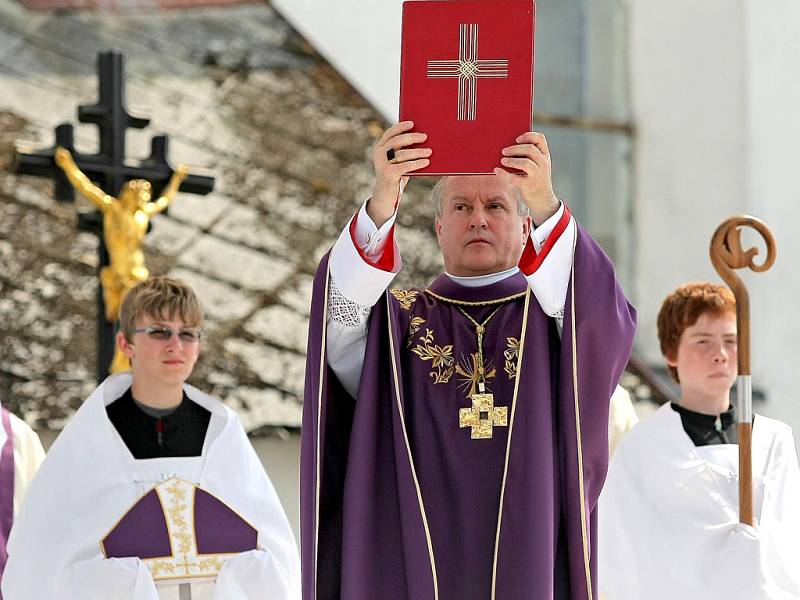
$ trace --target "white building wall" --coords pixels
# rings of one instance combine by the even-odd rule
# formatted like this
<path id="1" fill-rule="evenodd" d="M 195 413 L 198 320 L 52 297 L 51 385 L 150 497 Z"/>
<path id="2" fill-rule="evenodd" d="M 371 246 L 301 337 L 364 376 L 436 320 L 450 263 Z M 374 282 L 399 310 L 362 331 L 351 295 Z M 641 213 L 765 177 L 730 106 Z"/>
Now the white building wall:
<path id="1" fill-rule="evenodd" d="M 797 231 L 800 218 L 800 4 L 794 0 L 771 0 L 767 2 L 745 0 L 746 70 L 747 79 L 746 98 L 748 129 L 748 191 L 752 213 L 766 221 L 775 236 L 778 248 L 776 264 L 765 274 L 754 274 L 747 280 L 759 288 L 752 293 L 754 383 L 766 385 L 769 395 L 768 413 L 793 424 L 796 439 L 800 440 L 800 405 L 794 376 L 798 371 L 800 320 L 797 307 L 800 296 L 800 236 Z"/>
<path id="2" fill-rule="evenodd" d="M 800 295 L 800 236 L 791 231 L 800 215 L 800 120 L 796 115 L 800 102 L 800 27 L 800 5 L 794 0 L 711 0 L 697 1 L 619 0 L 620 10 L 628 10 L 631 106 L 636 133 L 634 161 L 634 282 L 629 291 L 639 310 L 640 322 L 637 347 L 651 363 L 660 361 L 655 326 L 661 300 L 679 284 L 693 279 L 718 279 L 708 257 L 709 240 L 718 224 L 735 213 L 749 212 L 764 219 L 776 235 L 779 247 L 778 263 L 768 273 L 745 276 L 752 288 L 754 385 L 769 395 L 765 413 L 787 420 L 800 432 L 800 403 L 792 400 L 792 369 L 796 354 L 793 341 L 800 339 L 800 318 L 794 316 L 795 299 Z M 401 0 L 341 0 L 331 4 L 312 0 L 273 0 L 273 5 L 390 121 L 397 119 Z"/>
<path id="3" fill-rule="evenodd" d="M 365 98 L 391 122 L 396 121 L 399 113 L 400 41 L 401 35 L 402 0 L 338 0 L 334 2 L 321 2 L 317 0 L 272 0 L 271 5 L 283 15 Z"/>
<path id="4" fill-rule="evenodd" d="M 633 120 L 636 126 L 634 204 L 638 243 L 635 295 L 639 312 L 638 346 L 650 361 L 660 361 L 656 332 L 656 318 L 662 299 L 681 282 L 717 277 L 709 259 L 709 243 L 716 226 L 733 213 L 747 209 L 747 137 L 741 0 L 705 0 L 701 3 L 684 0 L 666 3 L 655 0 L 632 0 L 630 59 Z"/>

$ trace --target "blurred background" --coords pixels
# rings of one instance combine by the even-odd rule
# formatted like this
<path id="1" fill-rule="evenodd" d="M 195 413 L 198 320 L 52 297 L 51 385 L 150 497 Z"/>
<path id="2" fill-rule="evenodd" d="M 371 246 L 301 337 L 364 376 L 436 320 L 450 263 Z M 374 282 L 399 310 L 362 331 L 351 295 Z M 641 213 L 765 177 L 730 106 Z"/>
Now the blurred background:
<path id="1" fill-rule="evenodd" d="M 124 54 L 128 110 L 151 121 L 146 129 L 128 131 L 126 155 L 133 163 L 148 157 L 152 135 L 168 134 L 170 163 L 206 169 L 217 181 L 210 195 L 179 194 L 166 215 L 157 216 L 144 244 L 150 272 L 181 277 L 194 287 L 207 309 L 207 339 L 191 382 L 236 408 L 297 526 L 297 478 L 302 386 L 311 280 L 318 260 L 371 189 L 370 146 L 398 116 L 401 0 L 319 2 L 299 0 L 245 3 L 207 0 L 72 2 L 65 0 L 0 0 L 0 402 L 35 428 L 47 447 L 96 383 L 98 236 L 78 228 L 78 213 L 93 210 L 88 201 L 56 202 L 50 179 L 14 174 L 15 142 L 42 149 L 53 145 L 56 125 L 74 123 L 76 151 L 98 152 L 97 127 L 77 121 L 77 107 L 97 102 L 97 52 L 114 49 Z M 681 282 L 717 278 L 707 250 L 715 228 L 730 215 L 747 212 L 764 220 L 776 236 L 779 259 L 768 273 L 743 275 L 751 293 L 754 409 L 800 428 L 793 373 L 800 322 L 794 313 L 800 290 L 800 236 L 793 234 L 800 186 L 799 118 L 800 5 L 790 1 L 721 0 L 660 2 L 652 0 L 539 0 L 537 7 L 534 128 L 547 134 L 553 158 L 556 191 L 614 260 L 620 281 L 640 314 L 635 355 L 623 381 L 643 416 L 675 392 L 665 377 L 654 325 L 661 300 Z M 424 284 L 441 269 L 426 192 L 432 182 L 418 177 L 408 186 L 398 234 L 405 265 L 396 285 Z"/>

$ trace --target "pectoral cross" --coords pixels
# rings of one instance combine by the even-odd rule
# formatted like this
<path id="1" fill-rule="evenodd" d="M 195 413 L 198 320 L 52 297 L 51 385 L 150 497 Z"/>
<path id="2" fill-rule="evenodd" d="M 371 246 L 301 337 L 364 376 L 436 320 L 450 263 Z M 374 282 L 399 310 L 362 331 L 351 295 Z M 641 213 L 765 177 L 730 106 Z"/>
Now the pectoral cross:
<path id="1" fill-rule="evenodd" d="M 492 439 L 494 426 L 508 426 L 507 416 L 508 411 L 507 407 L 495 407 L 493 403 L 493 394 L 485 392 L 484 384 L 479 383 L 479 393 L 471 394 L 472 407 L 459 409 L 459 424 L 461 428 L 471 427 L 471 439 Z"/>

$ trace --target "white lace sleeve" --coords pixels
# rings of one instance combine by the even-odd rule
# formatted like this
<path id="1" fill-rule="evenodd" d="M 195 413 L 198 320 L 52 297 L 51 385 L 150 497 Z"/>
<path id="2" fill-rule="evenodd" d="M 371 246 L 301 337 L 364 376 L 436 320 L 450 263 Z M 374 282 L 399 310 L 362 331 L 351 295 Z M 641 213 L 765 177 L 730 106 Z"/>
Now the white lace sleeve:
<path id="1" fill-rule="evenodd" d="M 344 296 L 337 286 L 335 281 L 331 280 L 329 288 L 328 305 L 328 317 L 329 321 L 343 327 L 358 328 L 365 326 L 371 310 L 371 306 L 363 306 L 351 300 Z"/>

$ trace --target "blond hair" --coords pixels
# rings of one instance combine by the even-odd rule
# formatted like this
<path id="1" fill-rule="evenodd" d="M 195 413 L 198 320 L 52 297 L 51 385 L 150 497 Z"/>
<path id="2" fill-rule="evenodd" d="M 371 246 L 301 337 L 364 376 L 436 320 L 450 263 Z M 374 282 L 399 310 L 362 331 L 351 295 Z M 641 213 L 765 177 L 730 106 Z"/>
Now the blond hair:
<path id="1" fill-rule="evenodd" d="M 182 281 L 164 276 L 156 276 L 136 283 L 125 295 L 120 310 L 119 326 L 129 343 L 132 339 L 137 320 L 145 316 L 157 319 L 168 320 L 172 318 L 180 318 L 187 326 L 201 327 L 204 316 L 203 309 L 197 297 L 192 288 Z"/>

